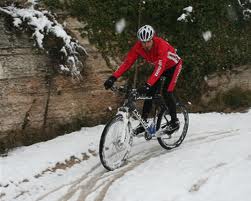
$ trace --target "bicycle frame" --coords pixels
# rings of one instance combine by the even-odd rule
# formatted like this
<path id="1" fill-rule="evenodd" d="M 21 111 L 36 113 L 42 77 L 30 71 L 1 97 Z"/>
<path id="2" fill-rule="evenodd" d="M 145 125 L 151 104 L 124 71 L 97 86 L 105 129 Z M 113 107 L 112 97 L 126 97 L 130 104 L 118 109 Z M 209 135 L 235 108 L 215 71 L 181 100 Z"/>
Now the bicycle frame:
<path id="1" fill-rule="evenodd" d="M 142 125 L 149 136 L 151 136 L 154 134 L 155 136 L 159 136 L 161 134 L 158 132 L 156 132 L 156 121 L 157 109 L 158 107 L 162 109 L 163 108 L 167 108 L 163 100 L 161 95 L 159 93 L 154 96 L 155 97 L 147 96 L 137 96 L 137 91 L 136 89 L 132 89 L 128 95 L 128 99 L 126 99 L 122 107 L 121 107 L 117 110 L 121 112 L 126 112 L 131 116 L 135 117 Z M 149 125 L 142 117 L 139 113 L 135 105 L 135 102 L 139 100 L 152 100 L 155 107 L 153 123 L 149 126 Z M 160 105 L 157 105 L 157 102 L 160 102 Z"/>
<path id="2" fill-rule="evenodd" d="M 133 141 L 133 139 L 137 134 L 136 129 L 132 127 L 132 123 L 131 118 L 133 117 L 140 121 L 145 131 L 144 136 L 146 140 L 150 140 L 152 137 L 156 137 L 157 141 L 164 149 L 169 150 L 178 147 L 182 143 L 185 138 L 187 132 L 189 120 L 187 111 L 185 107 L 177 101 L 176 105 L 180 108 L 180 113 L 182 121 L 182 127 L 178 128 L 177 133 L 176 131 L 167 130 L 166 127 L 168 125 L 170 117 L 168 108 L 165 103 L 164 99 L 161 95 L 159 91 L 152 97 L 139 96 L 136 89 L 126 90 L 122 87 L 113 87 L 111 91 L 118 92 L 122 92 L 122 94 L 126 95 L 124 103 L 118 110 L 118 112 L 106 125 L 103 131 L 100 139 L 99 150 L 99 154 L 102 165 L 108 170 L 113 170 L 118 168 L 125 164 L 131 149 Z M 136 100 L 152 100 L 155 108 L 153 121 L 151 125 L 146 122 L 139 113 L 136 107 Z M 174 132 L 176 137 L 172 138 Z"/>

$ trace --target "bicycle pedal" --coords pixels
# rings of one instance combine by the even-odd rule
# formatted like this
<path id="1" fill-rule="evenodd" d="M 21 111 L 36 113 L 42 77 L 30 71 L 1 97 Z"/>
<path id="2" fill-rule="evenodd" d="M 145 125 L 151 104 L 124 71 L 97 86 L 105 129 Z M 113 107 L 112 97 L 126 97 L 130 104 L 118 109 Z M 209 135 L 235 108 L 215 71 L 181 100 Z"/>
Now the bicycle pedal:
<path id="1" fill-rule="evenodd" d="M 147 141 L 151 140 L 152 139 L 152 135 L 147 133 L 146 131 L 144 135 L 144 136 Z"/>

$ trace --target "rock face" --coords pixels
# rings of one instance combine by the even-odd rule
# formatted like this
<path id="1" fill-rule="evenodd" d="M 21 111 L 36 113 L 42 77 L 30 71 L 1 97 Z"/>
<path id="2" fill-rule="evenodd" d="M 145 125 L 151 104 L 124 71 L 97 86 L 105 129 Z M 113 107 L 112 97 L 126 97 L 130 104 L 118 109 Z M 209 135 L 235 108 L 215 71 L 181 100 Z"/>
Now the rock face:
<path id="1" fill-rule="evenodd" d="M 43 52 L 34 47 L 33 42 L 28 33 L 15 33 L 7 27 L 8 22 L 5 16 L 0 13 L 0 150 L 24 144 L 30 144 L 39 141 L 49 139 L 58 135 L 79 129 L 82 126 L 91 126 L 103 123 L 108 119 L 115 110 L 119 101 L 118 97 L 103 89 L 103 81 L 111 74 L 111 70 L 107 66 L 104 60 L 97 50 L 89 44 L 87 40 L 79 42 L 85 42 L 83 45 L 86 49 L 89 55 L 86 61 L 86 66 L 82 74 L 82 79 L 78 80 L 55 73 L 51 59 Z M 114 111 L 108 111 L 108 106 L 113 106 Z"/>
<path id="2" fill-rule="evenodd" d="M 251 90 L 251 65 L 245 65 L 224 73 L 218 74 L 213 74 L 209 76 L 206 80 L 207 87 L 208 89 L 206 93 L 202 96 L 202 103 L 206 105 L 211 100 L 219 93 L 221 92 L 225 92 L 235 87 L 242 88 L 240 89 L 247 90 Z"/>

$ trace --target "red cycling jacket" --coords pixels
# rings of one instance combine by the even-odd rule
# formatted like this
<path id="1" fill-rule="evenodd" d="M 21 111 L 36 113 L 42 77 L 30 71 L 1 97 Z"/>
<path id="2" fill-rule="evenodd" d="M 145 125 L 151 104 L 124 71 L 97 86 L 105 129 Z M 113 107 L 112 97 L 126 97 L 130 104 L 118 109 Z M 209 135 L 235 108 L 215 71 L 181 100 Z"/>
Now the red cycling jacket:
<path id="1" fill-rule="evenodd" d="M 124 61 L 119 67 L 113 74 L 116 78 L 118 78 L 129 69 L 130 69 L 139 56 L 143 57 L 147 62 L 153 64 L 154 66 L 154 70 L 153 72 L 147 81 L 147 83 L 151 86 L 155 84 L 166 69 L 168 69 L 174 66 L 181 60 L 180 58 L 176 53 L 175 49 L 166 41 L 161 38 L 154 36 L 153 39 L 153 46 L 149 51 L 145 51 L 140 41 L 137 41 L 136 43 L 131 49 L 128 53 Z"/>

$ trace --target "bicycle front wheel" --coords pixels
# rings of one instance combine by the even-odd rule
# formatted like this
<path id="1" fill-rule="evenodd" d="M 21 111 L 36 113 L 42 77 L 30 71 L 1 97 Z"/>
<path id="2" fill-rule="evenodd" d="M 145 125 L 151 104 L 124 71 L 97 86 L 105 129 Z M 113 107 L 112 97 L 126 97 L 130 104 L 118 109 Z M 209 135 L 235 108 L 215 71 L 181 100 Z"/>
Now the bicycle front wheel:
<path id="1" fill-rule="evenodd" d="M 188 113 L 185 107 L 179 103 L 178 102 L 176 106 L 177 108 L 177 116 L 180 122 L 180 127 L 177 131 L 168 133 L 161 136 L 157 138 L 158 141 L 161 146 L 166 149 L 169 150 L 179 146 L 183 141 L 185 138 L 187 133 L 189 122 L 189 118 Z M 164 129 L 166 125 L 170 123 L 171 118 L 168 110 L 164 110 L 159 114 L 157 122 L 157 130 L 162 129 Z"/>
<path id="2" fill-rule="evenodd" d="M 101 137 L 99 147 L 99 154 L 102 165 L 108 170 L 113 170 L 118 168 L 125 164 L 127 158 L 131 149 L 133 137 L 130 133 L 131 131 L 131 127 L 130 122 L 127 121 L 123 115 L 119 114 L 112 119 L 108 122 L 103 131 Z"/>

